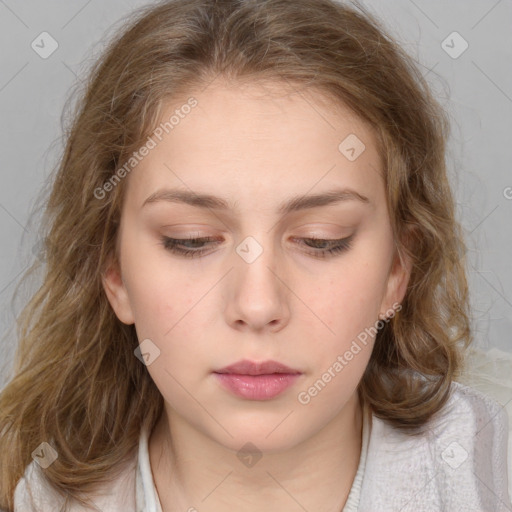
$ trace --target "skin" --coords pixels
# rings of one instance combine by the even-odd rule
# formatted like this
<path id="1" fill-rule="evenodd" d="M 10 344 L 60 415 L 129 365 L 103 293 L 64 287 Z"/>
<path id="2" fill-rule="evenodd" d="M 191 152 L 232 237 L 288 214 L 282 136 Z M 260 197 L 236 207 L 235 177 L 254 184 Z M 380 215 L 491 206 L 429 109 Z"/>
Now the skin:
<path id="1" fill-rule="evenodd" d="M 357 469 L 361 450 L 362 409 L 356 391 L 371 354 L 373 339 L 305 406 L 298 401 L 298 393 L 308 389 L 348 349 L 355 338 L 403 299 L 410 273 L 410 263 L 397 258 L 386 202 L 381 160 L 372 130 L 342 105 L 334 105 L 318 92 L 286 88 L 286 84 L 230 83 L 218 80 L 194 96 L 199 104 L 143 159 L 127 178 L 118 243 L 120 265 L 112 264 L 103 281 L 106 294 L 119 320 L 135 326 L 140 341 L 149 338 L 161 354 L 146 368 L 165 399 L 165 411 L 150 436 L 149 448 L 152 473 L 164 512 L 187 511 L 301 511 L 338 512 L 344 507 Z M 303 372 L 292 387 L 271 400 L 259 401 L 237 397 L 222 387 L 212 372 L 242 359 L 275 360 Z M 368 204 L 352 199 L 280 216 L 276 208 L 289 197 L 320 193 L 338 187 L 349 188 L 369 198 Z M 146 198 L 163 187 L 218 195 L 235 205 L 224 211 L 162 201 L 142 206 Z M 163 235 L 175 238 L 214 236 L 203 256 L 189 258 L 172 253 L 160 242 Z M 323 258 L 311 254 L 319 249 L 305 245 L 304 238 L 339 239 L 355 235 L 349 250 Z M 337 148 L 349 134 L 355 134 L 367 147 L 358 158 L 350 162 Z M 249 264 L 235 250 L 249 235 L 257 241 L 264 252 Z M 243 464 L 236 454 L 248 441 L 257 447 L 263 457 L 251 468 Z M 186 98 L 170 102 L 162 120 L 186 102 Z"/>

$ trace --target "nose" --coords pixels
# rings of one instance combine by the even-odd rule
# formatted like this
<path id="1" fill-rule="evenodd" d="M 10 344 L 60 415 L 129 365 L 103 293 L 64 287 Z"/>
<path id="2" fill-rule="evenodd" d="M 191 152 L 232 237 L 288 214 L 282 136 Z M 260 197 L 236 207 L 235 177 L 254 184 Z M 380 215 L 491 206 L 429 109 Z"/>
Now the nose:
<path id="1" fill-rule="evenodd" d="M 233 259 L 234 267 L 227 277 L 225 284 L 227 301 L 225 312 L 226 320 L 233 328 L 243 331 L 267 331 L 276 332 L 282 329 L 288 324 L 290 317 L 290 306 L 289 301 L 291 292 L 286 283 L 288 276 L 281 259 L 268 239 L 264 243 L 258 242 L 265 237 L 249 237 L 238 246 Z"/>

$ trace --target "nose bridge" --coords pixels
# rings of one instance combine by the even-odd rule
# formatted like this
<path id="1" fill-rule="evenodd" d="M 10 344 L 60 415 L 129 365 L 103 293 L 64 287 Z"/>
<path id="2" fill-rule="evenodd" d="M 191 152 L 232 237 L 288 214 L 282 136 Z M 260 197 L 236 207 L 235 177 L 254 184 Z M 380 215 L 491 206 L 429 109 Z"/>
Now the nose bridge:
<path id="1" fill-rule="evenodd" d="M 238 272 L 236 272 L 240 279 L 250 282 L 250 285 L 257 288 L 266 287 L 270 284 L 275 284 L 276 279 L 278 252 L 274 246 L 272 235 L 261 230 L 256 234 L 247 236 L 236 246 L 235 251 L 239 260 L 242 260 L 237 262 Z"/>
<path id="2" fill-rule="evenodd" d="M 246 236 L 235 248 L 236 255 L 234 271 L 232 275 L 232 286 L 231 303 L 228 309 L 231 317 L 230 321 L 242 321 L 250 326 L 261 328 L 270 323 L 283 323 L 287 316 L 289 309 L 286 303 L 287 298 L 284 273 L 281 264 L 280 251 L 275 246 L 272 234 L 262 229 L 255 234 Z"/>

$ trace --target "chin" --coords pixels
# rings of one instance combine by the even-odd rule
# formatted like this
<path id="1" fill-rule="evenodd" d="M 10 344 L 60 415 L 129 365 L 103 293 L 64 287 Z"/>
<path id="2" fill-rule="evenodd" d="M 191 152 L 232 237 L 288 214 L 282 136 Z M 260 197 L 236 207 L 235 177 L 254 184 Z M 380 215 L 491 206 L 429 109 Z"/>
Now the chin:
<path id="1" fill-rule="evenodd" d="M 252 423 L 248 420 L 237 422 L 223 423 L 223 425 L 231 435 L 227 434 L 224 429 L 211 426 L 210 437 L 218 443 L 229 449 L 237 452 L 246 446 L 245 450 L 251 450 L 251 444 L 259 451 L 269 453 L 285 451 L 291 449 L 302 442 L 306 441 L 313 433 L 306 429 L 304 424 L 299 430 L 293 421 L 287 424 L 293 413 L 285 420 L 291 409 L 289 409 L 282 414 L 277 421 L 275 418 L 266 422 L 261 421 Z"/>

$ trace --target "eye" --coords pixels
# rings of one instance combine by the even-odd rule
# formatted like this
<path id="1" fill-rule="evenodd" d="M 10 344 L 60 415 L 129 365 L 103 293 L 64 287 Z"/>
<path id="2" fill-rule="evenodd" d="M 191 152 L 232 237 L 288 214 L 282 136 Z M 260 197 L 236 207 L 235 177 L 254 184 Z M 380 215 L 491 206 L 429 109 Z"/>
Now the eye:
<path id="1" fill-rule="evenodd" d="M 193 238 L 177 239 L 163 236 L 162 239 L 163 246 L 172 253 L 188 257 L 196 257 L 201 255 L 205 252 L 204 248 L 204 244 L 215 241 L 215 239 L 211 237 Z M 193 245 L 192 249 L 186 247 L 182 248 L 186 244 Z"/>
<path id="2" fill-rule="evenodd" d="M 352 240 L 354 235 L 341 239 L 302 238 L 296 239 L 301 241 L 300 244 L 312 250 L 305 251 L 309 254 L 315 257 L 324 258 L 339 254 L 350 249 Z M 191 238 L 179 239 L 163 236 L 161 242 L 165 249 L 175 254 L 191 258 L 202 256 L 207 250 L 205 245 L 216 241 L 214 237 Z"/>
<path id="3" fill-rule="evenodd" d="M 309 238 L 298 239 L 306 241 L 305 245 L 308 247 L 312 247 L 317 250 L 311 251 L 306 251 L 310 254 L 316 257 L 324 258 L 330 256 L 339 254 L 350 249 L 353 235 L 342 239 L 331 239 Z"/>

